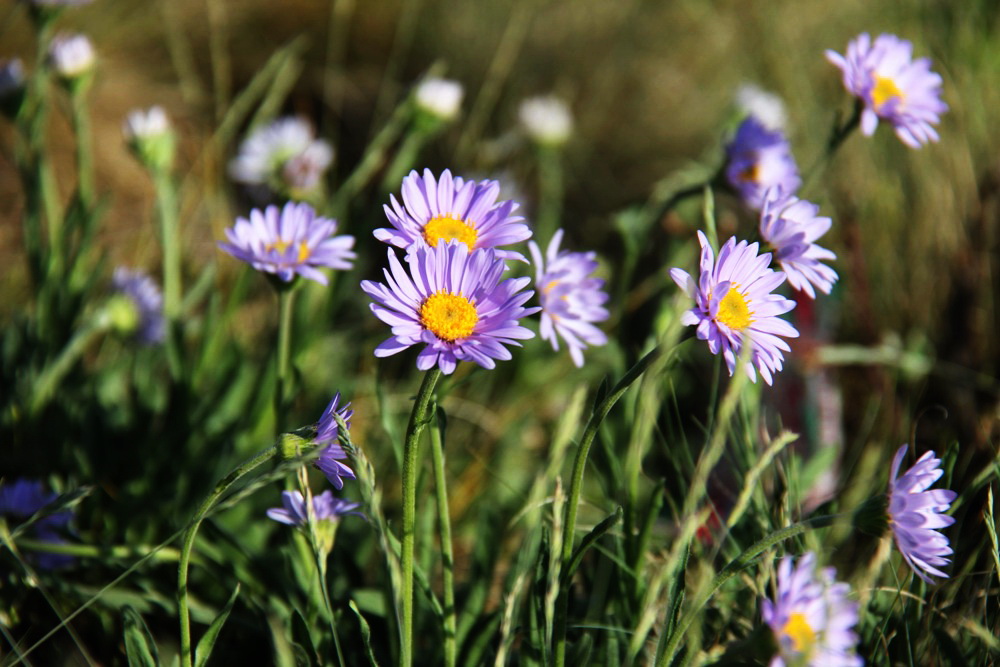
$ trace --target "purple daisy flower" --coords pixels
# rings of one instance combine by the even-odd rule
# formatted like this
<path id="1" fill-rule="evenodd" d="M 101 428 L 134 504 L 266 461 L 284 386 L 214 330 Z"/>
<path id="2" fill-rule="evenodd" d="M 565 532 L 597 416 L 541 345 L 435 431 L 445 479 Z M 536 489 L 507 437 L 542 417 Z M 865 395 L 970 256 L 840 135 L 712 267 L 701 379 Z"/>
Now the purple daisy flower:
<path id="1" fill-rule="evenodd" d="M 825 294 L 829 294 L 833 284 L 838 280 L 838 274 L 820 261 L 836 259 L 835 254 L 814 242 L 828 231 L 832 223 L 830 218 L 818 216 L 819 205 L 782 193 L 780 189 L 768 190 L 764 198 L 759 228 L 762 239 L 774 249 L 774 257 L 780 265 L 792 287 L 808 294 L 810 298 L 815 298 L 814 286 Z"/>
<path id="2" fill-rule="evenodd" d="M 777 573 L 777 594 L 774 602 L 765 599 L 762 603 L 762 618 L 773 631 L 778 647 L 778 652 L 769 663 L 770 667 L 784 667 L 788 665 L 806 665 L 820 667 L 853 667 L 863 665 L 863 660 L 853 652 L 859 638 L 852 629 L 859 621 L 859 604 L 848 599 L 850 588 L 848 584 L 836 582 L 834 568 L 817 569 L 815 553 L 807 551 L 793 568 L 793 557 L 787 556 L 780 561 Z"/>
<path id="3" fill-rule="evenodd" d="M 348 458 L 347 454 L 339 442 L 339 427 L 334 415 L 338 415 L 349 429 L 350 420 L 353 415 L 349 402 L 339 407 L 340 396 L 339 391 L 330 402 L 324 411 L 317 425 L 317 434 L 314 441 L 318 444 L 326 445 L 315 464 L 324 473 L 329 481 L 338 489 L 342 489 L 344 484 L 343 478 L 356 479 L 355 474 L 352 469 L 342 462 Z"/>
<path id="4" fill-rule="evenodd" d="M 119 266 L 114 272 L 112 279 L 113 291 L 125 297 L 124 303 L 128 312 L 122 320 L 112 316 L 116 324 L 124 324 L 124 331 L 135 335 L 136 339 L 145 344 L 150 345 L 162 342 L 165 337 L 165 324 L 163 312 L 163 298 L 158 286 L 146 273 L 140 270 L 132 270 Z"/>
<path id="5" fill-rule="evenodd" d="M 845 57 L 831 50 L 826 51 L 826 59 L 841 70 L 845 89 L 864 103 L 860 127 L 867 137 L 873 134 L 880 118 L 891 123 L 901 141 L 913 148 L 919 148 L 925 143 L 938 140 L 939 136 L 932 125 L 939 123 L 939 115 L 948 110 L 948 106 L 941 100 L 942 77 L 930 70 L 930 58 L 912 59 L 912 43 L 891 34 L 880 34 L 873 42 L 866 32 L 849 42 Z"/>
<path id="6" fill-rule="evenodd" d="M 391 206 L 385 205 L 384 211 L 393 228 L 377 228 L 373 233 L 378 240 L 413 252 L 418 247 L 437 247 L 440 241 L 460 240 L 470 251 L 494 247 L 497 258 L 526 261 L 522 254 L 508 250 L 502 250 L 498 247 L 530 239 L 531 231 L 521 216 L 513 215 L 519 204 L 512 201 L 497 201 L 501 186 L 497 181 L 485 180 L 478 183 L 453 176 L 446 169 L 437 180 L 429 169 L 425 169 L 422 177 L 414 170 L 402 182 L 402 205 L 390 194 Z"/>
<path id="7" fill-rule="evenodd" d="M 321 494 L 312 498 L 312 507 L 315 520 L 320 521 L 338 521 L 340 517 L 348 515 L 363 516 L 360 512 L 355 511 L 361 504 L 350 502 L 333 496 L 332 491 L 327 490 Z M 305 525 L 308 521 L 308 510 L 302 493 L 298 491 L 283 491 L 282 496 L 283 507 L 267 509 L 267 516 L 276 521 L 289 525 Z"/>
<path id="8" fill-rule="evenodd" d="M 541 310 L 522 306 L 534 293 L 521 291 L 531 280 L 527 277 L 500 280 L 506 266 L 493 249 L 471 252 L 466 244 L 453 241 L 446 244 L 419 247 L 406 257 L 409 270 L 405 270 L 392 249 L 387 250 L 390 269 L 384 269 L 386 284 L 363 280 L 360 287 L 377 302 L 369 306 L 377 317 L 392 327 L 392 336 L 375 349 L 375 357 L 387 357 L 419 343 L 425 344 L 417 359 L 417 368 L 427 370 L 437 365 L 445 374 L 453 373 L 458 361 L 472 361 L 488 369 L 495 368 L 495 360 L 509 360 L 511 355 L 504 345 L 520 345 L 515 340 L 532 338 L 535 334 L 518 323 L 519 319 Z"/>
<path id="9" fill-rule="evenodd" d="M 927 489 L 942 476 L 941 461 L 932 450 L 927 452 L 897 480 L 898 472 L 908 447 L 904 444 L 896 453 L 890 473 L 888 514 L 896 544 L 904 558 L 916 574 L 927 583 L 933 583 L 930 574 L 945 578 L 949 576 L 936 567 L 949 564 L 950 560 L 946 557 L 953 553 L 948 539 L 937 530 L 952 525 L 955 518 L 944 514 L 957 496 L 956 492 L 945 489 Z"/>
<path id="10" fill-rule="evenodd" d="M 560 251 L 559 247 L 563 236 L 563 230 L 559 229 L 552 237 L 544 258 L 538 245 L 533 241 L 529 242 L 529 247 L 536 270 L 536 284 L 539 288 L 539 299 L 542 309 L 540 331 L 541 337 L 551 343 L 554 350 L 559 350 L 559 337 L 564 339 L 574 363 L 578 368 L 583 366 L 583 351 L 589 345 L 603 345 L 607 343 L 607 335 L 591 323 L 606 320 L 610 314 L 603 305 L 609 297 L 603 290 L 604 281 L 590 276 L 597 268 L 596 253 Z"/>
<path id="11" fill-rule="evenodd" d="M 768 268 L 771 258 L 770 252 L 758 256 L 758 245 L 730 238 L 721 249 L 717 262 L 705 235 L 699 231 L 698 236 L 701 246 L 700 275 L 697 282 L 685 271 L 675 268 L 670 271 L 671 278 L 696 302 L 696 306 L 683 314 L 681 320 L 684 325 L 697 325 L 697 338 L 707 341 L 711 352 L 718 355 L 721 351 L 732 376 L 743 346 L 748 343 L 752 349 L 750 361 L 745 365 L 745 371 L 752 381 L 756 382 L 755 366 L 767 384 L 772 384 L 772 373 L 782 369 L 783 351 L 790 351 L 789 345 L 778 336 L 797 337 L 799 332 L 791 325 L 777 316 L 793 309 L 795 302 L 770 293 L 785 280 L 785 274 Z"/>
<path id="12" fill-rule="evenodd" d="M 726 179 L 750 208 L 759 210 L 763 202 L 765 192 L 771 187 L 780 187 L 782 191 L 792 195 L 802 183 L 789 143 L 780 130 L 767 128 L 752 114 L 744 119 L 733 138 L 726 147 L 727 159 L 725 170 Z"/>
<path id="13" fill-rule="evenodd" d="M 0 484 L 0 515 L 7 516 L 21 520 L 27 519 L 57 499 L 59 494 L 52 492 L 45 492 L 41 481 L 25 479 L 19 479 L 12 482 Z M 60 536 L 67 530 L 73 515 L 69 509 L 53 513 L 38 520 L 28 529 L 35 539 L 53 544 L 64 544 L 68 542 Z M 33 558 L 35 563 L 42 569 L 54 569 L 68 565 L 74 561 L 73 557 L 60 554 L 39 552 Z"/>
<path id="14" fill-rule="evenodd" d="M 328 282 L 326 277 L 317 267 L 345 270 L 352 268 L 354 237 L 349 235 L 334 236 L 337 226 L 336 220 L 318 216 L 312 207 L 304 203 L 287 202 L 282 209 L 272 205 L 263 210 L 255 209 L 251 210 L 249 219 L 237 218 L 235 225 L 225 230 L 229 242 L 220 242 L 219 247 L 238 259 L 250 263 L 255 269 L 271 273 L 287 283 L 297 274 L 324 285 Z"/>

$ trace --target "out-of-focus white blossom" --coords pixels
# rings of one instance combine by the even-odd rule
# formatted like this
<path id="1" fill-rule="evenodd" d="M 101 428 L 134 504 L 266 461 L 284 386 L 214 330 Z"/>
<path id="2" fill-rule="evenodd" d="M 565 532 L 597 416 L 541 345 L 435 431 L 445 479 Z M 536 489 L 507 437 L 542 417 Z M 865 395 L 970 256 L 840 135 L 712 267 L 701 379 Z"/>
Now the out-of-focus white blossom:
<path id="1" fill-rule="evenodd" d="M 564 102 L 553 96 L 532 97 L 523 101 L 519 110 L 519 119 L 529 137 L 541 145 L 558 146 L 564 144 L 570 137 L 573 127 L 573 120 L 570 110 Z"/>
<path id="2" fill-rule="evenodd" d="M 428 78 L 421 82 L 416 89 L 415 96 L 416 106 L 421 110 L 443 121 L 450 121 L 456 118 L 461 108 L 464 92 L 463 86 L 458 81 L 440 78 Z"/>
<path id="3" fill-rule="evenodd" d="M 54 37 L 49 47 L 49 62 L 58 75 L 65 79 L 76 79 L 86 74 L 92 70 L 95 60 L 95 52 L 89 39 L 83 34 L 60 33 Z"/>
<path id="4" fill-rule="evenodd" d="M 784 131 L 787 126 L 787 112 L 784 102 L 780 96 L 751 83 L 744 83 L 737 90 L 735 94 L 735 103 L 745 114 L 753 116 L 764 125 L 767 129 Z"/>

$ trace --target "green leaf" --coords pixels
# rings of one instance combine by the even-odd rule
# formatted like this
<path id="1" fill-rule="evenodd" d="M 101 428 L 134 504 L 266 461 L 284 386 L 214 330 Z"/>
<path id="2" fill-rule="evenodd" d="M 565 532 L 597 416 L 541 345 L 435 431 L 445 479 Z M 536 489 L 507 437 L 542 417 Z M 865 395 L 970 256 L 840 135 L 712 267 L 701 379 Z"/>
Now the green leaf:
<path id="1" fill-rule="evenodd" d="M 363 644 L 365 648 L 369 662 L 372 667 L 379 667 L 371 647 L 371 636 L 370 627 L 353 600 L 348 605 L 357 617 L 359 622 Z"/>
<path id="2" fill-rule="evenodd" d="M 623 513 L 622 507 L 618 507 L 615 512 L 607 517 L 596 526 L 586 535 L 581 543 L 574 552 L 570 560 L 567 568 L 561 573 L 561 578 L 564 586 L 568 586 L 586 551 L 592 546 L 617 523 L 621 520 Z"/>
<path id="3" fill-rule="evenodd" d="M 217 638 L 233 607 L 240 591 L 240 584 L 238 583 L 227 603 L 220 613 L 211 624 L 207 631 L 198 643 L 195 650 L 194 663 L 195 667 L 204 667 L 207 663 Z"/>
<path id="4" fill-rule="evenodd" d="M 123 608 L 124 624 L 124 640 L 129 667 L 155 667 L 160 664 L 157 648 L 148 629 L 141 616 L 131 605 Z"/>

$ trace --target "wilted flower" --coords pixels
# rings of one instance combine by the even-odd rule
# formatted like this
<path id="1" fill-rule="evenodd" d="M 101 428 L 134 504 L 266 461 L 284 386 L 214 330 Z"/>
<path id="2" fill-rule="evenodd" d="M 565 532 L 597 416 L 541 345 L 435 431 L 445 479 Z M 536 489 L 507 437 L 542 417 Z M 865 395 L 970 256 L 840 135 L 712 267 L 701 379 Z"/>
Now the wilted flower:
<path id="1" fill-rule="evenodd" d="M 112 287 L 115 295 L 109 303 L 108 310 L 113 328 L 124 335 L 133 335 L 143 344 L 153 344 L 163 342 L 165 335 L 165 327 L 163 311 L 163 299 L 159 287 L 145 272 L 121 267 L 115 269 L 112 280 Z"/>
<path id="2" fill-rule="evenodd" d="M 95 54 L 91 42 L 85 35 L 79 34 L 60 33 L 53 38 L 49 46 L 49 60 L 56 73 L 63 78 L 69 80 L 78 78 L 89 72 L 93 67 L 95 60 Z"/>
<path id="3" fill-rule="evenodd" d="M 343 488 L 343 478 L 356 479 L 355 474 L 352 469 L 342 462 L 348 458 L 346 453 L 339 442 L 339 427 L 335 416 L 339 416 L 348 429 L 353 412 L 350 408 L 350 401 L 339 407 L 340 397 L 339 391 L 330 402 L 324 411 L 317 425 L 316 444 L 325 445 L 316 463 L 317 467 L 324 473 L 329 481 L 338 489 Z"/>
<path id="4" fill-rule="evenodd" d="M 306 120 L 296 117 L 284 117 L 256 130 L 242 142 L 237 156 L 229 164 L 229 175 L 236 181 L 253 185 L 267 185 L 278 191 L 290 189 L 309 190 L 317 185 L 323 173 L 332 163 L 334 154 L 332 146 L 325 141 L 315 138 L 313 128 Z"/>
<path id="5" fill-rule="evenodd" d="M 955 519 L 944 514 L 957 496 L 956 492 L 945 489 L 928 490 L 930 486 L 942 476 L 941 462 L 932 450 L 927 452 L 897 480 L 898 473 L 908 446 L 904 444 L 897 452 L 892 465 L 889 484 L 889 519 L 896 544 L 904 558 L 916 574 L 927 583 L 933 583 L 930 574 L 947 578 L 947 574 L 936 568 L 951 563 L 947 557 L 953 553 L 948 539 L 937 530 L 952 525 Z"/>
<path id="6" fill-rule="evenodd" d="M 836 254 L 814 243 L 828 231 L 832 223 L 830 218 L 817 215 L 819 208 L 816 204 L 784 194 L 778 189 L 768 191 L 764 198 L 759 227 L 761 238 L 774 249 L 774 258 L 780 264 L 791 287 L 809 294 L 810 298 L 815 298 L 814 286 L 824 293 L 829 294 L 833 284 L 838 278 L 837 272 L 820 261 L 836 259 Z"/>
<path id="7" fill-rule="evenodd" d="M 385 205 L 384 211 L 393 228 L 374 229 L 374 236 L 379 240 L 412 252 L 421 247 L 434 247 L 452 240 L 460 241 L 471 250 L 494 248 L 498 258 L 524 260 L 522 255 L 514 251 L 503 250 L 498 247 L 530 239 L 531 231 L 521 217 L 513 214 L 519 205 L 512 201 L 496 201 L 501 187 L 497 181 L 485 180 L 477 183 L 452 176 L 450 170 L 445 170 L 437 180 L 429 169 L 425 169 L 422 177 L 414 170 L 402 180 L 402 205 L 390 194 L 391 206 Z"/>
<path id="8" fill-rule="evenodd" d="M 670 271 L 671 278 L 696 302 L 696 306 L 682 315 L 681 324 L 697 326 L 697 337 L 708 342 L 712 354 L 722 353 L 731 376 L 744 345 L 751 345 L 750 359 L 744 369 L 752 381 L 756 381 L 755 366 L 767 384 L 772 384 L 772 373 L 782 369 L 783 351 L 790 351 L 789 345 L 778 336 L 797 337 L 798 333 L 794 327 L 777 316 L 793 309 L 795 303 L 771 292 L 785 280 L 785 274 L 768 268 L 771 258 L 770 252 L 758 256 L 758 245 L 730 238 L 722 247 L 717 261 L 705 235 L 699 231 L 698 236 L 701 247 L 700 274 L 697 282 L 685 271 L 675 268 Z"/>
<path id="9" fill-rule="evenodd" d="M 762 601 L 762 619 L 772 630 L 779 650 L 769 663 L 770 667 L 800 666 L 821 667 L 853 667 L 863 665 L 863 660 L 853 652 L 859 638 L 852 629 L 859 621 L 859 604 L 847 598 L 850 592 L 849 584 L 836 582 L 834 568 L 817 569 L 815 553 L 809 552 L 799 558 L 798 564 L 793 568 L 793 558 L 787 555 L 779 564 L 777 574 L 777 594 L 773 603 L 766 599 Z"/>
<path id="10" fill-rule="evenodd" d="M 327 490 L 321 494 L 313 497 L 311 502 L 315 521 L 337 521 L 343 516 L 349 515 L 364 516 L 359 512 L 355 511 L 361 504 L 350 502 L 333 496 L 332 491 Z M 283 507 L 267 509 L 267 516 L 276 521 L 289 525 L 304 525 L 309 521 L 308 510 L 305 499 L 300 491 L 283 491 L 282 496 Z"/>
<path id="11" fill-rule="evenodd" d="M 52 492 L 45 492 L 41 481 L 24 479 L 19 479 L 14 481 L 0 483 L 0 516 L 7 516 L 19 520 L 25 520 L 57 499 L 59 494 Z M 39 541 L 58 545 L 68 543 L 61 536 L 66 530 L 73 517 L 71 510 L 62 510 L 48 515 L 34 522 L 28 531 Z M 73 563 L 73 557 L 59 554 L 39 552 L 34 558 L 38 566 L 44 569 L 53 569 Z"/>
<path id="12" fill-rule="evenodd" d="M 352 268 L 354 237 L 349 235 L 334 236 L 337 226 L 336 220 L 317 216 L 314 209 L 306 203 L 287 202 L 282 209 L 272 205 L 263 210 L 252 209 L 249 218 L 237 218 L 235 225 L 225 230 L 229 242 L 220 242 L 219 247 L 238 259 L 250 263 L 255 269 L 274 274 L 285 282 L 291 281 L 297 274 L 325 285 L 328 279 L 318 268 L 345 270 Z"/>
<path id="13" fill-rule="evenodd" d="M 937 141 L 939 137 L 932 125 L 939 123 L 939 115 L 948 110 L 948 106 L 941 100 L 942 77 L 930 70 L 930 58 L 912 59 L 912 43 L 890 34 L 879 35 L 873 43 L 868 33 L 863 33 L 849 43 L 845 57 L 831 50 L 826 51 L 826 58 L 842 71 L 844 87 L 864 104 L 861 120 L 861 130 L 867 136 L 871 136 L 877 127 L 879 118 L 886 120 L 894 126 L 897 136 L 910 147 L 917 148 L 930 141 Z"/>
<path id="14" fill-rule="evenodd" d="M 727 159 L 725 170 L 726 179 L 749 207 L 759 210 L 763 202 L 764 192 L 773 187 L 780 187 L 786 194 L 794 194 L 802 183 L 788 141 L 780 131 L 767 129 L 755 116 L 748 116 L 742 122 L 733 138 L 726 147 Z"/>
<path id="15" fill-rule="evenodd" d="M 387 250 L 390 269 L 384 269 L 386 284 L 363 280 L 360 287 L 377 302 L 369 306 L 377 317 L 391 326 L 393 335 L 375 349 L 375 357 L 386 357 L 418 344 L 425 344 L 417 359 L 417 368 L 427 370 L 437 365 L 445 374 L 453 373 L 458 361 L 472 361 L 488 369 L 495 368 L 495 360 L 506 360 L 512 357 L 504 345 L 519 345 L 515 339 L 530 339 L 535 334 L 519 324 L 519 319 L 540 310 L 521 307 L 532 295 L 532 291 L 520 292 L 530 281 L 528 277 L 500 280 L 506 266 L 491 248 L 470 252 L 465 244 L 454 241 L 434 247 L 422 247 L 407 256 L 408 270 L 404 269 L 392 249 Z"/>
<path id="16" fill-rule="evenodd" d="M 526 99 L 522 102 L 519 109 L 519 119 L 526 132 L 531 139 L 542 145 L 557 146 L 564 144 L 571 135 L 573 127 L 573 118 L 567 105 L 556 96 L 543 96 Z"/>
<path id="17" fill-rule="evenodd" d="M 453 80 L 438 78 L 427 78 L 417 86 L 414 98 L 418 109 L 442 121 L 451 121 L 459 114 L 464 93 L 461 83 Z"/>
<path id="18" fill-rule="evenodd" d="M 529 247 L 536 270 L 536 284 L 542 309 L 540 331 L 541 337 L 550 342 L 555 350 L 559 349 L 559 337 L 564 339 L 576 367 L 583 367 L 583 350 L 589 345 L 605 345 L 608 337 L 592 323 L 605 320 L 610 316 L 603 304 L 609 299 L 603 289 L 604 281 L 590 276 L 597 268 L 596 253 L 560 251 L 559 247 L 563 236 L 563 230 L 559 229 L 552 237 L 544 258 L 538 245 L 533 241 L 529 242 Z"/>
<path id="19" fill-rule="evenodd" d="M 787 112 L 782 98 L 778 95 L 767 91 L 753 83 L 744 83 L 736 90 L 735 97 L 736 105 L 747 115 L 752 116 L 768 129 L 775 131 L 783 131 L 787 125 Z"/>

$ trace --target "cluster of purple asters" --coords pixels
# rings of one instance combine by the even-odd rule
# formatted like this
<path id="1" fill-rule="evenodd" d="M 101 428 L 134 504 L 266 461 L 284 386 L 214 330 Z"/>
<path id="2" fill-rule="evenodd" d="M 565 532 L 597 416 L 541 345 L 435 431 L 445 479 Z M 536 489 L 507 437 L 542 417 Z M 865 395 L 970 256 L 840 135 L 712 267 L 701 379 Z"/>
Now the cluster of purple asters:
<path id="1" fill-rule="evenodd" d="M 849 43 L 845 57 L 829 49 L 826 53 L 827 59 L 842 71 L 844 87 L 864 105 L 861 114 L 861 130 L 867 136 L 873 135 L 880 119 L 890 123 L 901 141 L 913 148 L 919 148 L 925 143 L 938 140 L 938 134 L 932 125 L 939 122 L 941 114 L 949 109 L 941 99 L 942 77 L 930 70 L 930 58 L 912 60 L 912 43 L 891 34 L 882 34 L 872 40 L 869 34 L 863 33 Z"/>
<path id="2" fill-rule="evenodd" d="M 6 516 L 21 521 L 28 519 L 57 499 L 59 494 L 52 492 L 46 492 L 40 480 L 19 479 L 11 482 L 0 483 L 0 516 Z M 38 519 L 29 528 L 30 534 L 39 541 L 57 545 L 68 543 L 63 536 L 69 528 L 73 515 L 70 510 L 61 510 Z M 73 563 L 73 557 L 60 554 L 39 552 L 32 558 L 39 568 L 49 570 L 67 566 Z"/>

